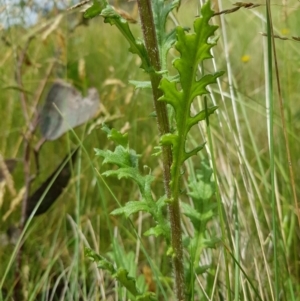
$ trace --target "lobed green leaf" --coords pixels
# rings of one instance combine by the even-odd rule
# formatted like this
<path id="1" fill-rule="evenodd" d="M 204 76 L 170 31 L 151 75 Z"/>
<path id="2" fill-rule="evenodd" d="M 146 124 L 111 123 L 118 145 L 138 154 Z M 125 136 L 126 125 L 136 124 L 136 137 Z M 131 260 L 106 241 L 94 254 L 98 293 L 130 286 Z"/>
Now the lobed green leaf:
<path id="1" fill-rule="evenodd" d="M 135 89 L 135 90 L 140 89 L 150 89 L 152 88 L 151 83 L 150 81 L 140 81 L 130 80 L 129 83 L 133 85 L 134 85 Z"/>
<path id="2" fill-rule="evenodd" d="M 137 54 L 141 59 L 142 62 L 141 67 L 143 69 L 147 72 L 151 72 L 152 70 L 149 60 L 147 52 L 144 44 L 143 41 L 136 39 L 135 38 L 132 33 L 129 26 L 128 22 L 121 15 L 116 12 L 112 6 L 108 5 L 101 11 L 101 16 L 103 16 L 105 20 L 105 23 L 109 23 L 109 24 L 117 26 L 117 27 L 121 33 L 126 39 L 129 43 L 130 46 L 128 50 L 134 54 Z"/>
<path id="3" fill-rule="evenodd" d="M 113 152 L 109 150 L 94 149 L 97 156 L 100 156 L 104 158 L 103 164 L 105 164 L 109 163 L 118 165 L 120 167 L 130 167 L 137 168 L 138 166 L 138 159 L 141 155 L 137 155 L 135 151 L 131 149 L 124 148 L 123 146 L 119 145 L 118 145 Z"/>
<path id="4" fill-rule="evenodd" d="M 136 279 L 133 277 L 129 276 L 128 270 L 124 268 L 118 268 L 117 271 L 114 267 L 114 265 L 107 260 L 102 256 L 98 254 L 91 249 L 86 247 L 85 250 L 85 256 L 89 258 L 92 261 L 96 263 L 98 268 L 105 270 L 111 273 L 113 278 L 114 278 L 121 283 L 120 284 L 126 288 L 135 298 L 135 300 L 152 301 L 158 300 L 157 299 L 154 293 L 150 292 L 144 292 L 142 293 L 138 290 L 137 285 Z"/>
<path id="5" fill-rule="evenodd" d="M 134 201 L 128 202 L 124 207 L 113 210 L 111 214 L 116 215 L 124 214 L 127 218 L 131 215 L 140 211 L 147 212 L 151 214 L 154 220 L 159 226 L 154 234 L 158 234 L 158 230 L 160 226 L 160 236 L 162 233 L 169 242 L 169 225 L 165 223 L 165 219 L 162 208 L 166 206 L 166 196 L 161 197 L 156 203 L 153 197 L 151 186 L 154 178 L 151 174 L 145 175 L 141 174 L 138 168 L 138 161 L 139 155 L 136 154 L 134 150 L 126 148 L 122 145 L 118 145 L 113 152 L 109 150 L 105 150 L 95 149 L 96 155 L 103 157 L 103 164 L 112 163 L 110 164 L 115 164 L 120 168 L 106 171 L 102 174 L 105 176 L 115 176 L 119 179 L 123 178 L 132 180 L 138 185 L 142 198 L 140 201 Z M 109 135 L 113 135 L 114 131 L 104 126 L 104 131 Z M 122 142 L 123 137 L 116 132 L 115 131 L 116 140 Z"/>
<path id="6" fill-rule="evenodd" d="M 119 215 L 124 214 L 126 217 L 127 218 L 131 215 L 140 211 L 151 213 L 152 211 L 149 205 L 146 201 L 130 201 L 126 203 L 125 206 L 116 209 L 111 212 L 112 215 Z"/>
<path id="7" fill-rule="evenodd" d="M 103 0 L 94 0 L 93 3 L 93 5 L 86 10 L 83 16 L 84 18 L 89 19 L 93 18 L 99 15 L 103 9 L 107 4 L 107 1 Z"/>
<path id="8" fill-rule="evenodd" d="M 151 227 L 150 229 L 145 232 L 144 233 L 145 236 L 153 236 L 157 237 L 161 235 L 162 235 L 166 237 L 169 235 L 169 227 L 164 226 L 161 224 L 159 225 L 154 226 L 156 227 Z"/>
<path id="9" fill-rule="evenodd" d="M 128 276 L 128 272 L 127 270 L 123 268 L 119 268 L 117 272 L 115 274 L 111 275 L 120 282 L 133 296 L 137 296 L 141 294 L 140 293 L 137 289 L 136 285 L 136 281 L 134 277 Z"/>
<path id="10" fill-rule="evenodd" d="M 180 4 L 180 0 L 176 0 L 168 2 L 163 0 L 152 1 L 152 6 L 157 37 L 157 41 L 161 60 L 162 69 L 167 69 L 167 54 L 169 50 L 176 41 L 176 30 L 171 30 L 168 34 L 166 31 L 166 24 L 169 13 L 175 8 L 178 8 Z"/>
<path id="11" fill-rule="evenodd" d="M 209 50 L 216 44 L 212 38 L 217 26 L 209 25 L 209 22 L 214 13 L 210 8 L 210 2 L 207 2 L 202 8 L 201 13 L 201 17 L 196 19 L 194 23 L 194 33 L 188 34 L 184 28 L 178 26 L 176 31 L 177 37 L 177 41 L 175 47 L 180 54 L 180 57 L 176 58 L 173 63 L 179 74 L 179 80 L 171 80 L 167 76 L 161 80 L 160 85 L 163 95 L 159 100 L 167 103 L 173 107 L 174 111 L 177 129 L 174 133 L 164 135 L 160 141 L 162 145 L 172 145 L 173 159 L 171 170 L 172 177 L 171 188 L 175 195 L 179 195 L 177 191 L 179 186 L 180 169 L 185 160 L 199 152 L 204 146 L 204 144 L 200 145 L 189 152 L 186 152 L 185 147 L 187 135 L 192 126 L 205 119 L 210 115 L 214 113 L 217 107 L 213 106 L 196 114 L 195 116 L 191 116 L 191 105 L 196 97 L 208 93 L 207 86 L 216 82 L 217 78 L 223 74 L 223 72 L 218 72 L 214 74 L 199 75 L 198 67 L 204 60 L 212 57 Z"/>
<path id="12" fill-rule="evenodd" d="M 188 195 L 192 197 L 193 200 L 196 205 L 204 201 L 208 201 L 216 191 L 215 183 L 211 179 L 213 171 L 210 167 L 208 162 L 202 160 L 201 165 L 201 170 L 196 172 L 196 179 L 193 181 L 189 182 L 189 186 L 188 184 L 189 190 Z"/>
<path id="13" fill-rule="evenodd" d="M 102 256 L 98 254 L 91 249 L 86 247 L 85 250 L 85 256 L 89 258 L 91 261 L 96 263 L 98 268 L 109 271 L 111 273 L 115 273 L 115 269 L 112 263 L 111 263 Z"/>
<path id="14" fill-rule="evenodd" d="M 117 144 L 119 144 L 125 148 L 128 146 L 128 134 L 126 133 L 122 134 L 122 133 L 113 128 L 111 129 L 107 126 L 104 123 L 101 129 L 105 132 L 106 132 L 108 139 L 116 143 Z"/>

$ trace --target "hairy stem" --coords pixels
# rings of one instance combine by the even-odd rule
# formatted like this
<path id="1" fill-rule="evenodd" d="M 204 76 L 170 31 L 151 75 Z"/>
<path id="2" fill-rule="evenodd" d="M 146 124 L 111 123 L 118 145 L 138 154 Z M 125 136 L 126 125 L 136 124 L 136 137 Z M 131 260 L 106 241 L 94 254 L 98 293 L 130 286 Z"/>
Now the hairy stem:
<path id="1" fill-rule="evenodd" d="M 151 65 L 154 70 L 150 74 L 150 79 L 152 87 L 154 105 L 157 116 L 158 129 L 160 136 L 170 132 L 167 111 L 166 103 L 157 101 L 163 94 L 158 88 L 162 76 L 154 72 L 161 70 L 161 65 L 154 22 L 150 0 L 138 0 L 139 13 L 146 47 Z M 172 202 L 168 205 L 171 230 L 171 243 L 174 251 L 173 262 L 173 267 L 175 279 L 174 286 L 177 300 L 181 301 L 185 299 L 184 290 L 183 251 L 181 233 L 181 223 L 180 214 L 179 199 L 172 198 L 170 186 L 171 174 L 172 154 L 170 146 L 163 146 L 162 150 L 163 170 L 165 190 L 167 196 Z"/>

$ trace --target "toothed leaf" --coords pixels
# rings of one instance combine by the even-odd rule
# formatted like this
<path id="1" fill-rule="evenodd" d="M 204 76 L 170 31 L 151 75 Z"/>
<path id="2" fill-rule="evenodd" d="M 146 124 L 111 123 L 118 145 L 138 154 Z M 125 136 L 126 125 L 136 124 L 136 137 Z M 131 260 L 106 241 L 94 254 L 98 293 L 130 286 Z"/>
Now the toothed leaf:
<path id="1" fill-rule="evenodd" d="M 112 263 L 111 263 L 102 256 L 98 254 L 91 249 L 86 247 L 85 250 L 85 256 L 89 258 L 91 261 L 96 263 L 98 268 L 109 271 L 111 273 L 115 273 L 115 269 Z"/>
<path id="2" fill-rule="evenodd" d="M 105 164 L 109 163 L 118 165 L 120 167 L 132 167 L 137 168 L 138 166 L 138 159 L 141 155 L 137 155 L 135 151 L 130 149 L 124 148 L 123 146 L 119 145 L 118 145 L 115 150 L 114 152 L 113 152 L 109 150 L 105 150 L 95 149 L 96 155 L 104 158 L 103 164 Z"/>
<path id="3" fill-rule="evenodd" d="M 93 3 L 93 5 L 88 8 L 85 12 L 83 16 L 84 18 L 89 19 L 93 18 L 99 15 L 103 9 L 107 4 L 107 2 L 102 0 L 94 0 Z"/>
<path id="4" fill-rule="evenodd" d="M 124 214 L 126 217 L 127 218 L 131 215 L 140 211 L 151 213 L 151 209 L 146 201 L 130 201 L 126 203 L 124 207 L 118 208 L 112 211 L 111 214 L 114 215 L 119 215 Z"/>
<path id="5" fill-rule="evenodd" d="M 206 59 L 211 58 L 210 49 L 216 44 L 212 38 L 217 26 L 210 25 L 209 22 L 214 13 L 210 8 L 210 2 L 207 2 L 202 8 L 201 12 L 202 16 L 194 21 L 194 33 L 188 34 L 183 27 L 177 27 L 176 34 L 177 40 L 175 47 L 180 54 L 180 57 L 176 58 L 173 63 L 179 74 L 179 83 L 171 80 L 165 76 L 160 83 L 160 88 L 163 92 L 163 96 L 159 100 L 168 103 L 174 108 L 176 124 L 177 128 L 175 133 L 164 135 L 160 141 L 162 145 L 172 145 L 173 159 L 173 163 L 171 169 L 172 179 L 171 186 L 173 192 L 178 188 L 178 181 L 180 174 L 180 169 L 185 160 L 194 155 L 204 147 L 203 143 L 189 152 L 186 152 L 185 145 L 188 133 L 192 126 L 203 120 L 215 111 L 217 107 L 214 106 L 200 112 L 194 116 L 191 116 L 191 105 L 196 97 L 208 93 L 207 86 L 216 82 L 217 78 L 223 74 L 223 72 L 218 72 L 214 74 L 208 74 L 203 76 L 199 76 L 198 65 Z"/>
<path id="6" fill-rule="evenodd" d="M 144 233 L 145 236 L 152 236 L 152 235 L 156 237 L 161 236 L 159 235 L 168 236 L 169 231 L 169 227 L 165 227 L 162 225 L 156 225 L 156 226 L 151 228 Z"/>
<path id="7" fill-rule="evenodd" d="M 140 89 L 150 89 L 152 88 L 151 83 L 150 81 L 136 81 L 132 80 L 128 82 L 133 85 L 134 85 L 135 89 L 135 90 Z"/>
<path id="8" fill-rule="evenodd" d="M 169 2 L 162 0 L 152 1 L 152 6 L 156 31 L 157 35 L 157 39 L 161 62 L 162 69 L 166 69 L 167 63 L 167 54 L 169 50 L 176 41 L 176 34 L 175 30 L 171 30 L 168 34 L 166 31 L 166 24 L 169 13 L 175 8 L 178 8 L 180 4 L 180 0 L 176 0 Z"/>
<path id="9" fill-rule="evenodd" d="M 143 41 L 136 39 L 133 35 L 130 29 L 128 22 L 121 15 L 116 12 L 112 6 L 108 5 L 101 11 L 101 17 L 102 15 L 105 19 L 105 23 L 108 23 L 116 26 L 129 43 L 130 46 L 128 50 L 134 54 L 137 54 L 141 59 L 142 63 L 141 68 L 148 72 L 152 71 L 147 52 L 144 44 Z"/>
<path id="10" fill-rule="evenodd" d="M 102 127 L 102 130 L 107 133 L 107 136 L 109 140 L 113 141 L 117 144 L 119 144 L 125 148 L 128 146 L 128 135 L 127 133 L 123 134 L 115 129 L 114 128 L 110 129 L 109 127 L 104 124 Z"/>

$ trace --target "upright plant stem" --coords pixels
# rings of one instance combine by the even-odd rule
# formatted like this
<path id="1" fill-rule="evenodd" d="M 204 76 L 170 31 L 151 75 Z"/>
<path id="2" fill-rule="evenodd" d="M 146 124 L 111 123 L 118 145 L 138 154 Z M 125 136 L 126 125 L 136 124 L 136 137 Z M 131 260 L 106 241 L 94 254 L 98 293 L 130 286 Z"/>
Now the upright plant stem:
<path id="1" fill-rule="evenodd" d="M 154 72 L 161 70 L 161 65 L 153 16 L 151 4 L 151 0 L 137 0 L 145 44 L 153 71 L 149 74 L 152 87 L 154 105 L 157 116 L 158 129 L 160 136 L 170 132 L 167 111 L 166 103 L 157 101 L 161 95 L 162 97 L 162 92 L 158 88 L 162 76 Z M 185 299 L 184 290 L 183 250 L 182 245 L 180 211 L 178 198 L 172 199 L 171 189 L 170 188 L 172 156 L 171 147 L 169 146 L 163 146 L 162 150 L 163 170 L 165 191 L 166 191 L 167 198 L 173 201 L 168 205 L 171 230 L 171 243 L 174 251 L 173 262 L 173 267 L 175 279 L 174 288 L 175 286 L 176 299 L 181 301 Z"/>
<path id="2" fill-rule="evenodd" d="M 292 192 L 294 200 L 295 209 L 298 221 L 298 226 L 300 226 L 300 213 L 298 203 L 295 180 L 294 171 L 292 163 L 291 155 L 288 136 L 286 126 L 286 124 L 284 112 L 284 106 L 282 93 L 281 88 L 281 84 L 279 76 L 279 72 L 277 56 L 275 44 L 274 30 L 273 29 L 272 20 L 270 17 L 270 28 L 273 46 L 273 51 L 275 71 L 277 88 L 278 98 L 279 103 L 281 120 L 282 128 L 284 139 L 286 151 L 287 161 L 288 164 L 290 177 Z M 269 10 L 270 15 L 271 17 L 271 10 Z"/>
<path id="3" fill-rule="evenodd" d="M 31 183 L 32 180 L 30 174 L 30 141 L 32 134 L 32 125 L 30 122 L 28 114 L 26 105 L 27 101 L 25 92 L 23 91 L 22 70 L 23 64 L 32 38 L 29 38 L 26 43 L 22 51 L 20 56 L 16 55 L 17 59 L 16 78 L 17 83 L 21 89 L 20 94 L 20 100 L 23 113 L 25 121 L 29 129 L 27 133 L 24 136 L 24 153 L 23 160 L 24 166 L 25 188 L 25 192 L 23 197 L 21 217 L 19 227 L 20 231 L 23 232 L 26 221 L 26 214 L 27 204 L 29 196 Z M 21 277 L 22 260 L 23 246 L 23 241 L 17 251 L 16 260 L 15 275 L 14 298 L 19 301 L 22 297 L 22 293 L 23 285 Z"/>
<path id="4" fill-rule="evenodd" d="M 268 69 L 269 73 L 268 76 L 269 98 L 269 137 L 270 159 L 271 183 L 272 216 L 273 239 L 274 257 L 274 271 L 275 279 L 274 283 L 275 291 L 275 300 L 278 301 L 279 299 L 279 277 L 278 254 L 277 250 L 278 246 L 277 219 L 277 214 L 275 196 L 275 170 L 274 147 L 273 114 L 274 114 L 273 105 L 273 89 L 272 66 L 272 45 L 272 37 L 270 9 L 270 4 L 269 0 L 266 0 L 267 29 L 268 53 Z"/>

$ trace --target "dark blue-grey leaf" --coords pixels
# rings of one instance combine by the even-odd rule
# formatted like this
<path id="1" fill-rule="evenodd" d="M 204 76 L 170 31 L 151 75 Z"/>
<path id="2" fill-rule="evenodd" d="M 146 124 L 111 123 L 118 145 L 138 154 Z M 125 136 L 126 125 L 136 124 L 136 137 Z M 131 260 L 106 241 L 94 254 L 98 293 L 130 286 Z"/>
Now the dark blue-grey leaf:
<path id="1" fill-rule="evenodd" d="M 72 154 L 71 159 L 68 154 L 56 169 L 36 191 L 29 198 L 27 203 L 26 214 L 27 219 L 35 209 L 37 205 L 38 207 L 34 215 L 35 216 L 40 215 L 44 213 L 48 210 L 61 194 L 63 190 L 67 185 L 71 176 L 71 171 L 70 160 L 74 164 L 75 162 L 77 150 Z"/>

